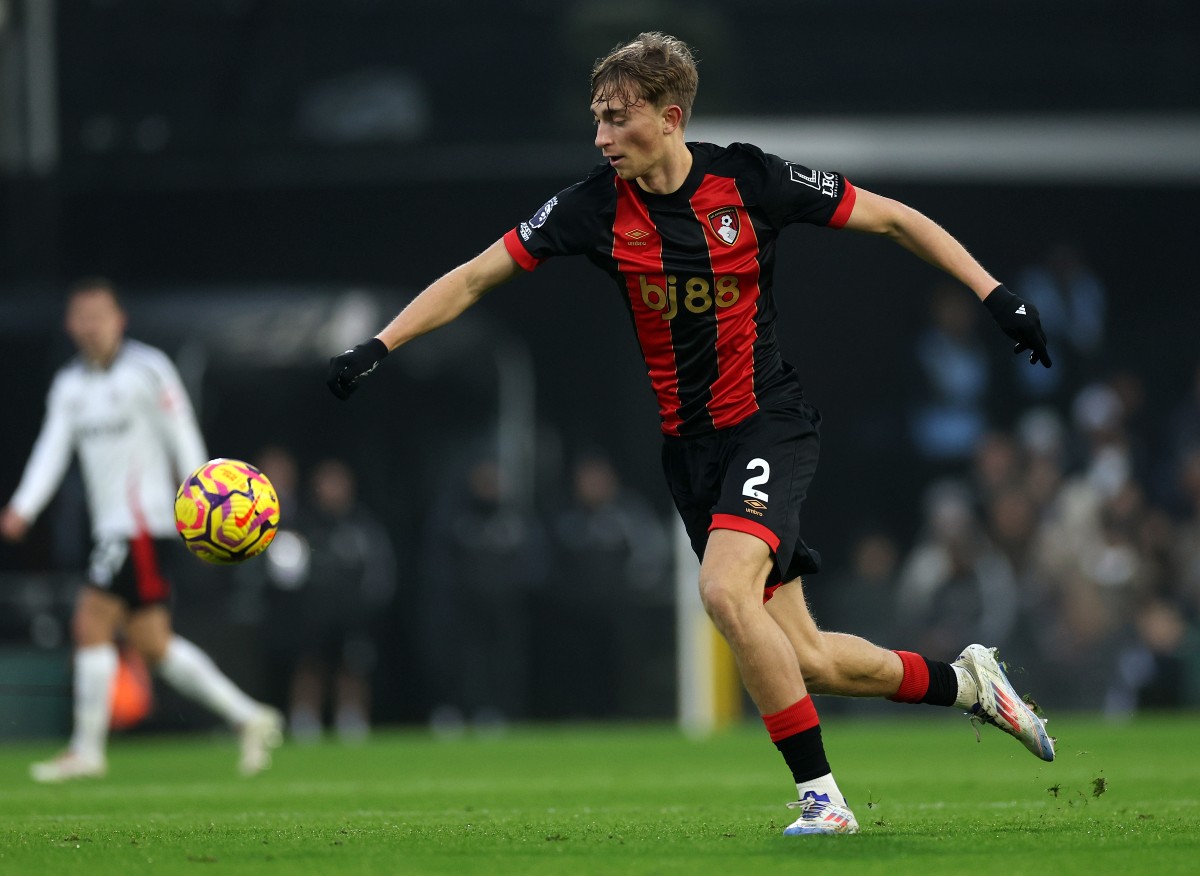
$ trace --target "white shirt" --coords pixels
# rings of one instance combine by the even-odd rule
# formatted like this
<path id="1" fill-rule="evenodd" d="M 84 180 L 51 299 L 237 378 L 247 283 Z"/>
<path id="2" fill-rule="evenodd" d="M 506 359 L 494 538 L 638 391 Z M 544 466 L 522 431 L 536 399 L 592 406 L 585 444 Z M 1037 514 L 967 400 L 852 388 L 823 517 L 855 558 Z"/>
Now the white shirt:
<path id="1" fill-rule="evenodd" d="M 78 356 L 57 372 L 48 394 L 45 420 L 10 507 L 30 522 L 45 508 L 63 478 L 74 450 L 79 455 L 95 540 L 130 538 L 143 532 L 157 538 L 175 534 L 173 501 L 180 480 L 208 458 L 190 401 L 176 369 L 165 353 L 138 341 L 125 339 L 112 363 L 106 368 L 97 367 Z"/>

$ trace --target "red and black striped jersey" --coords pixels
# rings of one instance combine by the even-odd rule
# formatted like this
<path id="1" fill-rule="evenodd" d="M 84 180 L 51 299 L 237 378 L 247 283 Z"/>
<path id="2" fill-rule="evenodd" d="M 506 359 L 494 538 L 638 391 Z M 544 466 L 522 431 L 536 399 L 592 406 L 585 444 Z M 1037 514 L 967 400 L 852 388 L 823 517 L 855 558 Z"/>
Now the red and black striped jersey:
<path id="1" fill-rule="evenodd" d="M 802 389 L 793 369 L 782 358 L 776 338 L 777 313 L 772 292 L 776 240 L 783 227 L 793 222 L 842 227 L 853 209 L 855 190 L 841 174 L 814 170 L 779 158 L 748 144 L 715 145 L 691 142 L 693 166 L 681 189 L 666 195 L 653 194 L 619 178 L 609 165 L 598 166 L 587 178 L 559 193 L 503 238 L 510 255 L 528 271 L 554 255 L 584 255 L 615 279 L 631 316 L 659 404 L 663 431 L 670 435 L 693 435 L 733 426 L 756 411 L 801 395 Z"/>

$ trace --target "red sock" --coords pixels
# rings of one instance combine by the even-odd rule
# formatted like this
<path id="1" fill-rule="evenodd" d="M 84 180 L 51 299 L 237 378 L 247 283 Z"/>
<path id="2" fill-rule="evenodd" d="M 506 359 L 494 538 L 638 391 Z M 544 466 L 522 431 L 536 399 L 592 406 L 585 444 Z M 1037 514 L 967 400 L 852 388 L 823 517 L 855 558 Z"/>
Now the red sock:
<path id="1" fill-rule="evenodd" d="M 780 711 L 761 717 L 774 743 L 819 725 L 819 719 L 814 705 L 810 696 L 807 695 L 794 704 Z"/>
<path id="2" fill-rule="evenodd" d="M 955 703 L 958 691 L 957 677 L 951 664 L 939 661 L 933 661 L 913 652 L 901 651 L 894 651 L 901 659 L 903 666 L 903 677 L 898 690 L 888 699 L 903 703 L 920 703 L 941 706 L 950 706 Z"/>
<path id="3" fill-rule="evenodd" d="M 903 665 L 903 677 L 898 690 L 889 699 L 896 702 L 909 703 L 921 703 L 929 689 L 930 674 L 927 662 L 921 655 L 911 652 L 897 650 L 893 652 L 899 656 Z"/>
<path id="4" fill-rule="evenodd" d="M 818 715 L 810 696 L 806 696 L 794 704 L 778 712 L 762 716 L 772 740 L 784 758 L 797 785 L 831 775 L 831 769 L 825 754 Z"/>

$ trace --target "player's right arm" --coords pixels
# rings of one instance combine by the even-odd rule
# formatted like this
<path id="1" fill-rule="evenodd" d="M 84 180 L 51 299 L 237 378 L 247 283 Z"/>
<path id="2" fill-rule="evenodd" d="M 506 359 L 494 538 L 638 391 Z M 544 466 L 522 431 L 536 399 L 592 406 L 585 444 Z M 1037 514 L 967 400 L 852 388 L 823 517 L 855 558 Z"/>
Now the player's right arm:
<path id="1" fill-rule="evenodd" d="M 387 353 L 414 339 L 454 320 L 492 289 L 523 272 L 522 268 L 509 253 L 502 238 L 473 258 L 434 281 L 415 298 L 383 329 L 373 338 L 331 359 L 327 382 L 333 394 L 345 400 L 357 387 L 358 381 L 372 372 Z"/>
<path id="2" fill-rule="evenodd" d="M 393 350 L 417 337 L 452 321 L 483 297 L 486 292 L 524 272 L 510 254 L 501 238 L 480 254 L 436 280 L 408 304 L 376 337 L 386 345 L 388 350 Z"/>
<path id="3" fill-rule="evenodd" d="M 17 541 L 24 537 L 29 527 L 54 494 L 68 467 L 73 447 L 68 401 L 66 397 L 61 375 L 52 386 L 47 399 L 47 409 L 42 428 L 36 441 L 18 487 L 10 502 L 0 513 L 0 536 L 11 541 Z"/>

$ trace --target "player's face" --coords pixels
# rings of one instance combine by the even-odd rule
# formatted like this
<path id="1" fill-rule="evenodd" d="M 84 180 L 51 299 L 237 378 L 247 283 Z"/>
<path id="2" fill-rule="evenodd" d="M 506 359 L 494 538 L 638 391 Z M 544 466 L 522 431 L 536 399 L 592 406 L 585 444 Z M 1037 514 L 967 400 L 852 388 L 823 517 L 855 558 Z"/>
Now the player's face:
<path id="1" fill-rule="evenodd" d="M 81 291 L 72 295 L 68 303 L 65 325 L 67 333 L 85 358 L 94 363 L 105 365 L 113 359 L 121 342 L 126 324 L 126 316 L 111 293 L 103 289 Z"/>
<path id="2" fill-rule="evenodd" d="M 621 179 L 630 181 L 647 175 L 660 165 L 668 151 L 668 138 L 665 134 L 662 112 L 644 99 L 628 103 L 621 99 L 597 100 L 591 104 L 596 126 L 595 144 Z"/>

